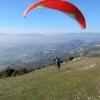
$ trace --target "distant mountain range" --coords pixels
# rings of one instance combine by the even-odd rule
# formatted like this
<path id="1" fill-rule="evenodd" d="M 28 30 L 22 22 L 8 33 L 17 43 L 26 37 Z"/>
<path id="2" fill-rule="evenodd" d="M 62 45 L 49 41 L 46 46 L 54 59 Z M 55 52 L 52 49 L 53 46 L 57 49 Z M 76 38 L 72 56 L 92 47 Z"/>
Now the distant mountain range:
<path id="1" fill-rule="evenodd" d="M 15 43 L 21 43 L 19 44 L 23 43 L 25 44 L 28 43 L 46 43 L 44 44 L 53 43 L 58 43 L 68 41 L 80 39 L 78 40 L 84 40 L 90 42 L 95 41 L 99 41 L 100 39 L 100 33 L 93 33 L 87 32 L 89 33 L 73 33 L 61 34 L 51 35 L 45 34 L 47 35 L 39 34 L 9 34 L 11 35 L 8 34 L 0 33 L 0 42 L 4 42 Z"/>

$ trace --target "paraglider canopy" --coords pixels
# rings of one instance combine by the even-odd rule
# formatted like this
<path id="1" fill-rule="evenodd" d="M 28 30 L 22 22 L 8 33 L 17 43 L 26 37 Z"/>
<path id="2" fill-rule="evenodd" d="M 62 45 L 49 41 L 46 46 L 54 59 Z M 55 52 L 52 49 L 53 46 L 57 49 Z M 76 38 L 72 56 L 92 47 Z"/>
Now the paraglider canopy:
<path id="1" fill-rule="evenodd" d="M 86 27 L 86 24 L 85 19 L 81 11 L 74 5 L 66 1 L 62 0 L 41 0 L 38 2 L 34 3 L 27 8 L 24 12 L 23 17 L 25 18 L 28 12 L 33 9 L 36 8 L 48 8 L 60 11 L 64 13 L 70 17 L 79 24 L 79 26 L 83 29 L 87 28 Z"/>

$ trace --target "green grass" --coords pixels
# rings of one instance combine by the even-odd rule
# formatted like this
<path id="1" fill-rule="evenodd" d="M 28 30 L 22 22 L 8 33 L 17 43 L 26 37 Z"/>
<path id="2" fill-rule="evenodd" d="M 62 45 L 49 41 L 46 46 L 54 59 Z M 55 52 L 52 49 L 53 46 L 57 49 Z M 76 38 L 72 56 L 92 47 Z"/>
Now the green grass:
<path id="1" fill-rule="evenodd" d="M 0 79 L 0 100 L 100 100 L 100 59 L 98 58 L 77 58 L 76 60 L 66 63 L 62 64 L 61 67 L 60 71 L 57 70 L 55 66 L 52 66 L 38 70 L 35 70 L 35 71 L 28 74 L 22 76 Z"/>
<path id="2" fill-rule="evenodd" d="M 89 54 L 100 54 L 100 50 L 92 50 L 94 51 L 90 51 Z"/>

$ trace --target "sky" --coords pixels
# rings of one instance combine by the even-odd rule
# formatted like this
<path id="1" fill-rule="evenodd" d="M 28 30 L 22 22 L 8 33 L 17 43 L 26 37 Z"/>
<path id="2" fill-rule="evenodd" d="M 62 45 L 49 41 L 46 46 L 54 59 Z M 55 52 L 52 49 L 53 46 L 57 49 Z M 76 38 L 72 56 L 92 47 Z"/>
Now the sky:
<path id="1" fill-rule="evenodd" d="M 40 0 L 0 0 L 0 33 L 13 34 L 61 34 L 72 33 L 89 32 L 96 33 L 100 33 L 100 0 L 65 0 L 73 4 L 78 7 L 83 14 L 85 18 L 86 22 L 86 29 L 82 30 L 78 24 L 68 16 L 67 16 L 63 13 L 60 12 L 56 10 L 54 10 L 43 8 L 35 9 L 31 11 L 28 13 L 26 18 L 23 18 L 23 14 L 25 9 L 30 5 Z"/>

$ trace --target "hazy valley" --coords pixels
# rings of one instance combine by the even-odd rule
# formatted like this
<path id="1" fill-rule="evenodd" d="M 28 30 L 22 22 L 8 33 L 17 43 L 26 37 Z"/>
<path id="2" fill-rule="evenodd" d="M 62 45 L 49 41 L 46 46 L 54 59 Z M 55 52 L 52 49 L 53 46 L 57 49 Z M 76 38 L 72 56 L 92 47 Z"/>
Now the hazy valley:
<path id="1" fill-rule="evenodd" d="M 71 56 L 90 56 L 91 54 L 90 52 L 97 50 L 98 52 L 100 49 L 100 44 L 99 37 L 100 39 L 99 33 L 69 33 L 71 34 L 47 35 L 42 35 L 40 34 L 36 35 L 28 34 L 10 35 L 4 34 L 0 34 L 0 70 L 4 68 L 4 67 L 8 65 L 14 68 L 18 68 L 21 65 L 27 68 L 35 68 L 39 66 L 45 66 L 50 64 L 54 62 L 52 61 L 56 55 L 57 56 L 59 57 L 63 60 L 66 60 L 66 57 Z M 98 54 L 99 56 L 99 53 Z"/>

